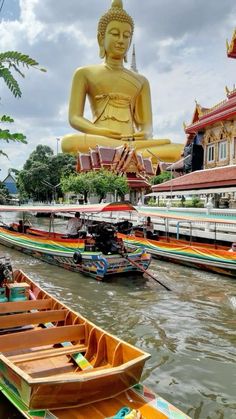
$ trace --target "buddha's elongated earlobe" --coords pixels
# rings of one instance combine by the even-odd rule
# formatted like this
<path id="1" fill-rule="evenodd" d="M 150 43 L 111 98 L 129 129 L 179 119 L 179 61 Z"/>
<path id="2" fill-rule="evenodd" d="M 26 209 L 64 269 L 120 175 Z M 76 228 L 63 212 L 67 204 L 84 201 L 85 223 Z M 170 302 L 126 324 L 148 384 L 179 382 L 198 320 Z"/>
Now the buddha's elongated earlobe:
<path id="1" fill-rule="evenodd" d="M 99 32 L 97 36 L 97 37 L 99 48 L 99 56 L 102 60 L 104 58 L 106 54 L 104 44 L 104 40 L 101 34 Z"/>
<path id="2" fill-rule="evenodd" d="M 99 56 L 102 60 L 105 56 L 105 48 L 104 47 L 100 45 L 99 48 Z"/>
<path id="3" fill-rule="evenodd" d="M 127 55 L 126 53 L 124 56 L 124 62 L 127 63 L 128 62 Z"/>

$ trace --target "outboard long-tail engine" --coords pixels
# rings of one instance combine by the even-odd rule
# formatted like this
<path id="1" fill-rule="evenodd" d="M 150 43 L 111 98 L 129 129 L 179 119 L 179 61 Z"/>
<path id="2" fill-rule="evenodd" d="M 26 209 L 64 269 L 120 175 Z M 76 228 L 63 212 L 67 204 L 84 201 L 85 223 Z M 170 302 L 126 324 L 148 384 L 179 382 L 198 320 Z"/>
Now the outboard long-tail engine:
<path id="1" fill-rule="evenodd" d="M 0 286 L 1 288 L 4 284 L 13 282 L 13 271 L 10 259 L 9 257 L 0 257 Z"/>
<path id="2" fill-rule="evenodd" d="M 106 255 L 109 254 L 113 254 L 120 253 L 121 251 L 121 245 L 120 241 L 117 240 L 116 232 L 115 228 L 111 225 L 105 224 L 100 224 L 99 228 L 97 229 L 97 233 L 95 237 L 96 243 L 96 247 Z"/>

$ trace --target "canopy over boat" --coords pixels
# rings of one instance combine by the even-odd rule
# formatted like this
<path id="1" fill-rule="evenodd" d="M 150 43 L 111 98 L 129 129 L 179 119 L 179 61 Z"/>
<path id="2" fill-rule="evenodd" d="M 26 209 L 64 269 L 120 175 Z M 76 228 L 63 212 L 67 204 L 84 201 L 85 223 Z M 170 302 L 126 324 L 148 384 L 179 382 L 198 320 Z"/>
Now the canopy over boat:
<path id="1" fill-rule="evenodd" d="M 142 215 L 143 216 L 149 216 L 153 218 L 157 218 L 177 220 L 181 221 L 198 222 L 220 223 L 225 224 L 236 224 L 236 219 L 234 215 L 234 217 L 226 216 L 223 219 L 223 216 L 217 216 L 217 214 L 214 218 L 213 214 L 207 215 L 209 214 L 199 214 L 197 213 L 193 214 L 188 214 L 187 210 L 185 213 L 180 213 L 172 211 L 168 211 L 152 210 L 151 209 L 147 207 L 146 209 L 142 208 L 143 209 L 138 209 L 138 213 Z"/>
<path id="2" fill-rule="evenodd" d="M 128 211 L 128 212 L 132 211 L 136 211 L 136 208 L 128 202 L 117 202 L 113 203 L 90 204 L 80 205 L 56 205 L 40 206 L 28 205 L 18 206 L 0 205 L 0 212 L 37 212 L 47 213 L 70 212 L 93 213 L 105 212 Z"/>

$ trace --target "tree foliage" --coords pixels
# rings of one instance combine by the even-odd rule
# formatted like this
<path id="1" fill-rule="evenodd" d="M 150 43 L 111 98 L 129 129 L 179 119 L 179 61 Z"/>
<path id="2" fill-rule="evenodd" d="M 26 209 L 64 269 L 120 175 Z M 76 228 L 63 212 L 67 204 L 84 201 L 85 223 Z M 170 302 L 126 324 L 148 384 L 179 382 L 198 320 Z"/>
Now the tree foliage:
<path id="1" fill-rule="evenodd" d="M 154 176 L 152 177 L 151 182 L 152 185 L 163 183 L 171 179 L 172 175 L 171 172 L 163 171 L 160 175 Z"/>
<path id="2" fill-rule="evenodd" d="M 47 71 L 43 68 L 38 67 L 39 63 L 35 60 L 31 58 L 27 55 L 16 51 L 8 51 L 6 52 L 0 53 L 0 77 L 2 77 L 7 86 L 15 97 L 21 97 L 22 93 L 19 85 L 12 73 L 12 70 L 15 70 L 20 76 L 24 78 L 25 76 L 20 67 L 27 68 L 32 67 L 44 72 Z"/>
<path id="3" fill-rule="evenodd" d="M 68 192 L 72 192 L 76 194 L 83 194 L 86 202 L 88 195 L 93 193 L 97 195 L 100 201 L 106 197 L 107 193 L 111 193 L 116 194 L 122 197 L 129 191 L 128 183 L 126 177 L 117 175 L 109 171 L 103 170 L 97 171 L 77 174 L 73 174 L 68 177 L 62 178 L 61 182 L 62 186 L 62 190 L 64 193 Z"/>
<path id="4" fill-rule="evenodd" d="M 62 176 L 74 172 L 75 168 L 75 157 L 65 154 L 59 154 L 55 156 L 52 149 L 48 146 L 38 145 L 34 151 L 30 155 L 23 167 L 23 170 L 19 171 L 17 175 L 17 184 L 21 196 L 31 198 L 34 200 L 43 201 L 51 201 L 55 196 L 53 195 L 62 196 L 62 192 L 60 182 Z"/>
<path id="5" fill-rule="evenodd" d="M 9 197 L 9 193 L 8 190 L 4 184 L 0 181 L 0 204 L 3 205 L 1 204 L 6 204 Z"/>
<path id="6" fill-rule="evenodd" d="M 16 51 L 9 51 L 0 53 L 0 76 L 14 96 L 17 98 L 21 97 L 22 93 L 19 85 L 16 79 L 13 74 L 13 70 L 22 77 L 26 77 L 25 76 L 21 68 L 22 67 L 27 69 L 31 67 L 40 71 L 47 71 L 43 68 L 40 68 L 38 62 L 31 58 L 27 55 Z M 27 143 L 25 135 L 21 133 L 11 133 L 9 129 L 0 129 L 0 139 L 7 142 L 11 141 L 15 141 L 23 143 Z M 2 115 L 4 116 L 0 116 L 0 123 L 13 123 L 14 119 L 6 115 Z M 6 153 L 0 150 L 0 154 L 7 157 Z"/>

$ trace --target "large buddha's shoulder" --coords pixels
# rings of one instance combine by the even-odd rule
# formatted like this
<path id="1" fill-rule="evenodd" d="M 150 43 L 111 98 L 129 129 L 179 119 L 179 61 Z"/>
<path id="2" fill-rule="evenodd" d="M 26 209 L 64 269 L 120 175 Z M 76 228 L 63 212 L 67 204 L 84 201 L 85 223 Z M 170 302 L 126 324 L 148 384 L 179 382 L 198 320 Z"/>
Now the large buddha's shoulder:
<path id="1" fill-rule="evenodd" d="M 92 74 L 97 74 L 103 71 L 104 71 L 104 66 L 101 64 L 94 64 L 96 65 L 92 65 L 81 67 L 79 67 L 75 70 L 74 75 L 78 75 L 85 76 Z"/>
<path id="2" fill-rule="evenodd" d="M 149 84 L 148 79 L 146 77 L 139 73 L 137 73 L 131 70 L 127 69 L 125 69 L 125 73 L 132 79 L 136 81 L 138 83 L 142 85 L 147 84 Z"/>

